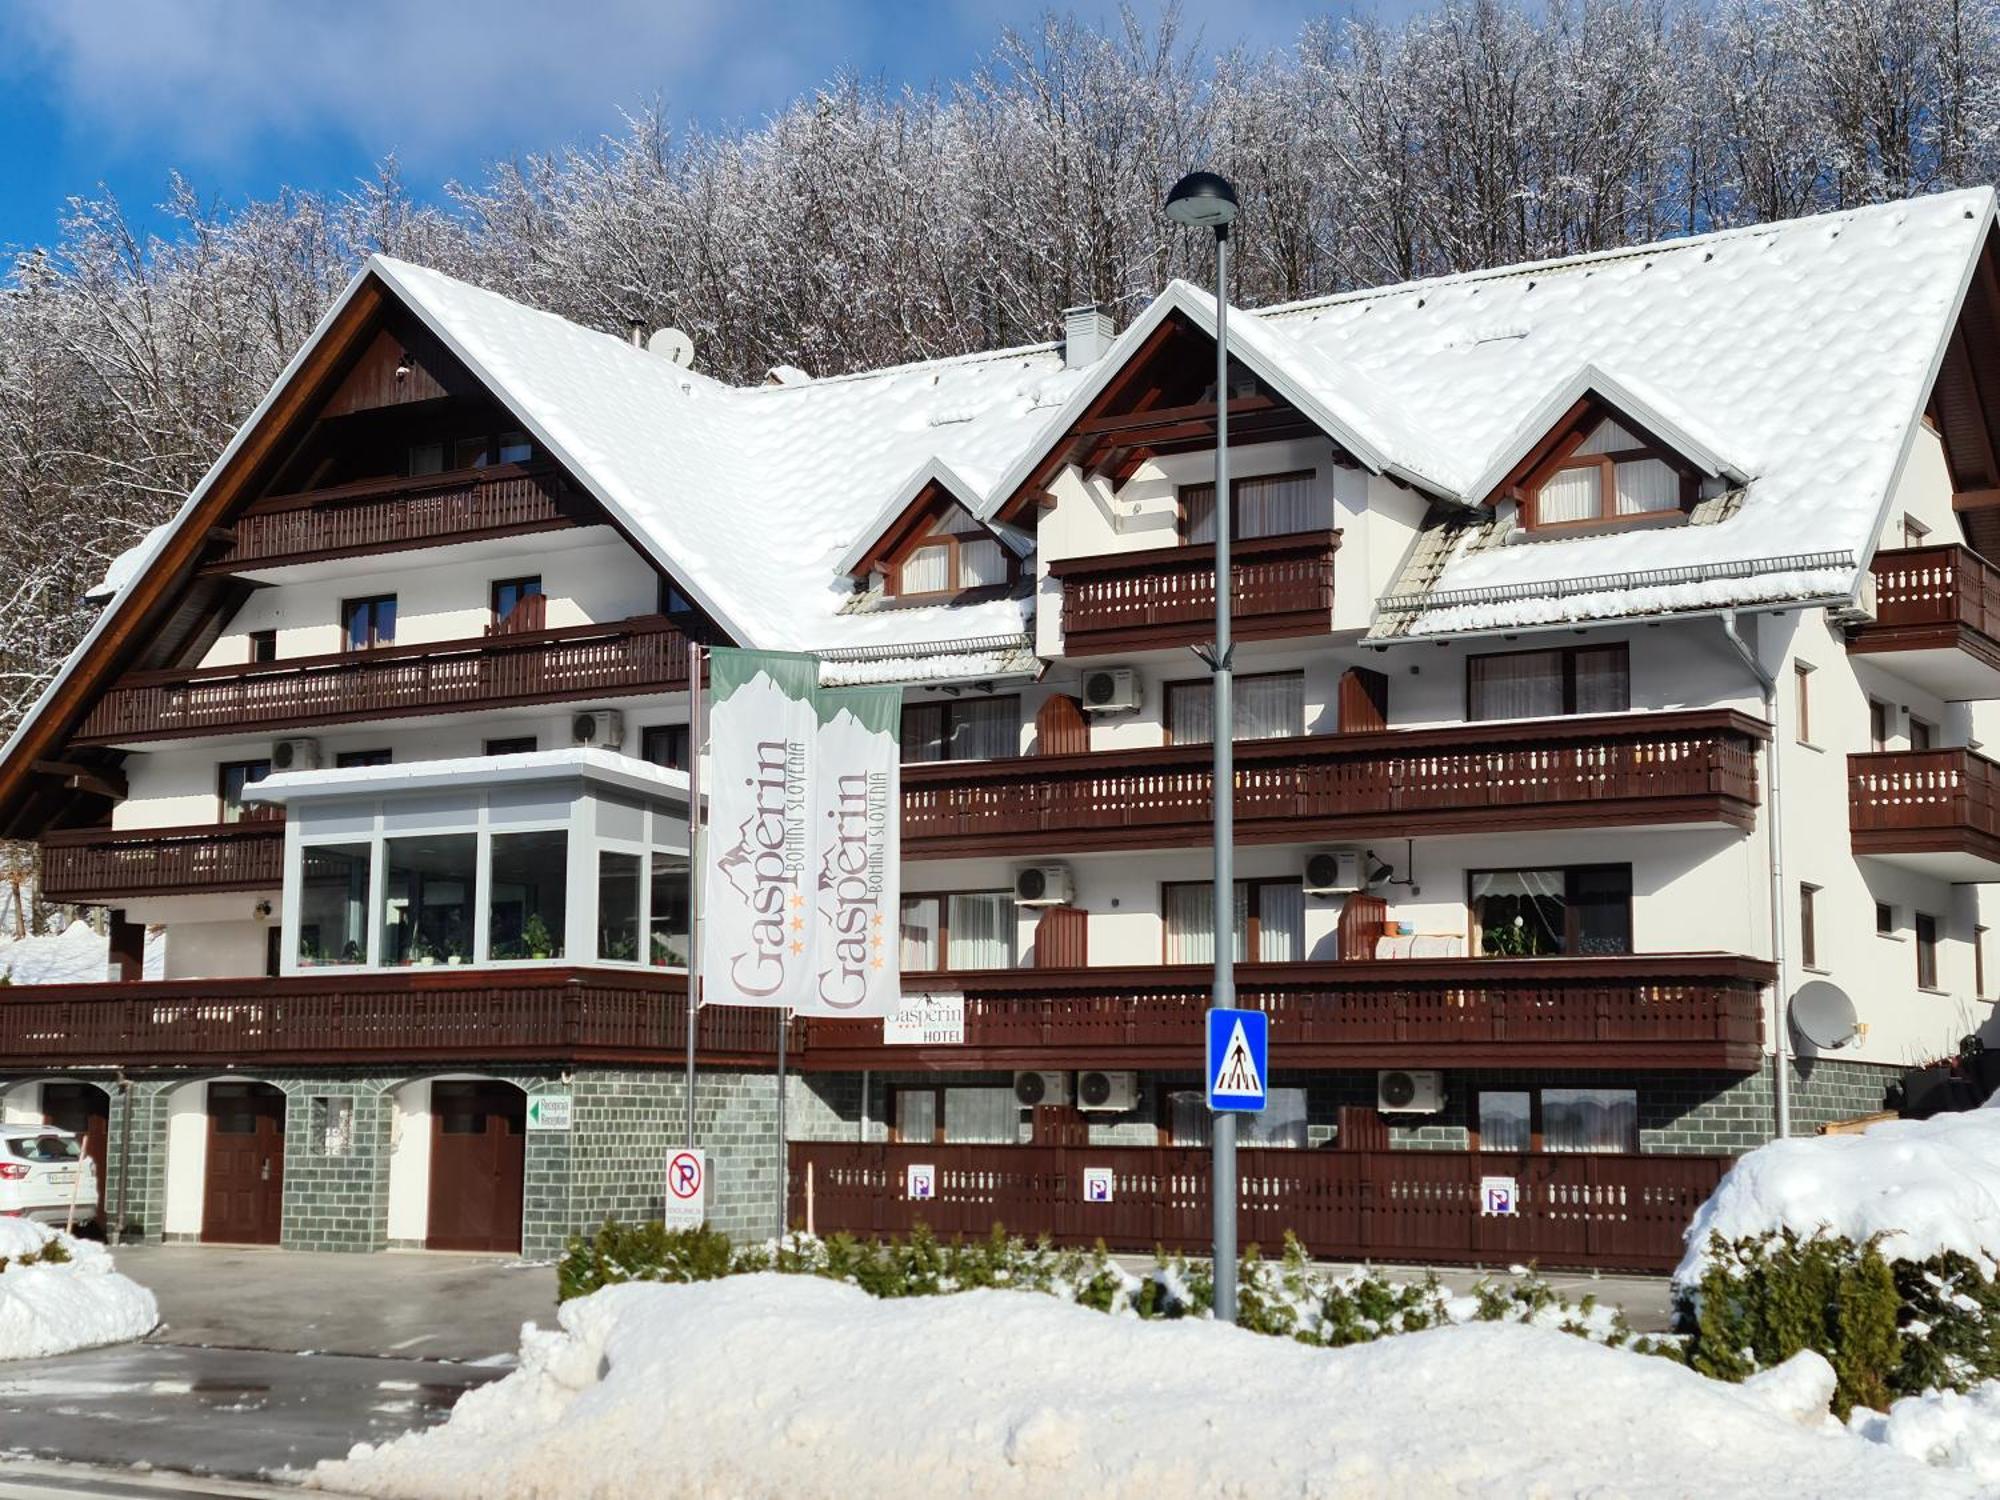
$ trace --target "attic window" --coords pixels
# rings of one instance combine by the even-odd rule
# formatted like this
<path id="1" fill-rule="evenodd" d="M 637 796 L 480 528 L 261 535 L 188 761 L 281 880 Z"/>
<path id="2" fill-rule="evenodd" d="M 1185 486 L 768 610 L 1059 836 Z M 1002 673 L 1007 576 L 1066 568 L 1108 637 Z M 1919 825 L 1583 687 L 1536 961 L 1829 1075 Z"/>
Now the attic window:
<path id="1" fill-rule="evenodd" d="M 950 595 L 976 589 L 1007 586 L 1012 580 L 1013 561 L 999 542 L 959 506 L 952 505 L 936 518 L 887 569 L 887 593 L 900 597 Z"/>
<path id="2" fill-rule="evenodd" d="M 1605 524 L 1670 517 L 1688 511 L 1697 496 L 1694 478 L 1668 459 L 1662 450 L 1611 419 L 1604 419 L 1538 479 L 1524 486 L 1527 525 L 1535 529 Z"/>

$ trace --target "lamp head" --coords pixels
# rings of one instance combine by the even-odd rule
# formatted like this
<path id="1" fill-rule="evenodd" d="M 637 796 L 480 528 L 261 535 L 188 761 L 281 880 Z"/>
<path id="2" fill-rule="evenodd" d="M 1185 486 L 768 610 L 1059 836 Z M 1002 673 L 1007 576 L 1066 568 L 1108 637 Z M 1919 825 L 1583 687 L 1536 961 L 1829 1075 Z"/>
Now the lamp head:
<path id="1" fill-rule="evenodd" d="M 1197 170 L 1182 177 L 1170 191 L 1165 206 L 1168 217 L 1185 227 L 1211 227 L 1220 235 L 1225 235 L 1238 210 L 1238 199 L 1232 185 L 1220 175 Z"/>

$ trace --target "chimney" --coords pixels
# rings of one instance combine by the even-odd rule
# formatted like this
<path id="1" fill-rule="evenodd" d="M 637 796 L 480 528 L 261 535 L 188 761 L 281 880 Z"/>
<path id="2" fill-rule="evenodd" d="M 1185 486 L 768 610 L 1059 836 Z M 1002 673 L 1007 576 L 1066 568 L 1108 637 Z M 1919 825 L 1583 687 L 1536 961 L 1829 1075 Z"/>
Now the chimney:
<path id="1" fill-rule="evenodd" d="M 1111 316 L 1101 305 L 1092 303 L 1069 308 L 1064 311 L 1064 362 L 1067 369 L 1082 369 L 1097 362 L 1108 350 L 1116 335 L 1116 326 Z"/>

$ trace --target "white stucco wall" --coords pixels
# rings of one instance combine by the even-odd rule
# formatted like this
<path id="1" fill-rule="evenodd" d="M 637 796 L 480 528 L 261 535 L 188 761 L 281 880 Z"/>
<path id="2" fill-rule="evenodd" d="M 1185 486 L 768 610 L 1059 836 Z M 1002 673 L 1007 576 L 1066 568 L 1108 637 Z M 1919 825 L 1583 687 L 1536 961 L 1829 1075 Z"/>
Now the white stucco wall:
<path id="1" fill-rule="evenodd" d="M 197 1235 L 202 1231 L 208 1130 L 207 1081 L 195 1081 L 172 1090 L 167 1101 L 166 1177 L 162 1227 L 167 1235 Z"/>
<path id="2" fill-rule="evenodd" d="M 418 1079 L 395 1088 L 391 1101 L 391 1137 L 386 1219 L 386 1236 L 393 1242 L 420 1242 L 427 1236 L 431 1128 L 431 1079 Z"/>

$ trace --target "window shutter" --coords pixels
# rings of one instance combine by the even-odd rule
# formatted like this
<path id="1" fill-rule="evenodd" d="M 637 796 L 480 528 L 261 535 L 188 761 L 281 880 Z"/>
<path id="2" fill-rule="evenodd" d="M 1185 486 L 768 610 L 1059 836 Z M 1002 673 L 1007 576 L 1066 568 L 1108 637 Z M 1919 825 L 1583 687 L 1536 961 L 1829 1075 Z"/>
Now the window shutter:
<path id="1" fill-rule="evenodd" d="M 1383 898 L 1358 892 L 1347 896 L 1338 924 L 1339 957 L 1343 961 L 1359 961 L 1374 959 L 1377 940 L 1386 926 L 1387 901 Z"/>
<path id="2" fill-rule="evenodd" d="M 1082 968 L 1088 966 L 1087 913 L 1080 907 L 1065 905 L 1047 908 L 1036 924 L 1033 952 L 1035 969 L 1061 969 Z"/>
<path id="3" fill-rule="evenodd" d="M 1047 699 L 1036 714 L 1036 754 L 1041 755 L 1063 755 L 1088 753 L 1090 746 L 1089 727 L 1078 700 L 1070 696 L 1058 694 Z"/>
<path id="4" fill-rule="evenodd" d="M 1385 730 L 1387 726 L 1388 679 L 1385 674 L 1364 668 L 1349 668 L 1340 678 L 1338 696 L 1338 731 L 1344 734 Z"/>

